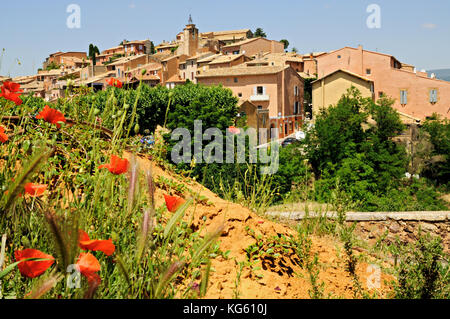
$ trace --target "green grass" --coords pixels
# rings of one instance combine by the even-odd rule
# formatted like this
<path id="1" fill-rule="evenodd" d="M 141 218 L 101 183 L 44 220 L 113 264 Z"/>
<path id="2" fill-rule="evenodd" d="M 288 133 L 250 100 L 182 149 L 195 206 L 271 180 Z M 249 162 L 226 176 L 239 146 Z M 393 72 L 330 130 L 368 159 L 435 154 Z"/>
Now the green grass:
<path id="1" fill-rule="evenodd" d="M 31 292 L 28 297 L 59 298 L 153 298 L 198 297 L 198 293 L 191 289 L 194 283 L 202 285 L 201 294 L 205 293 L 210 271 L 209 258 L 220 230 L 202 237 L 191 229 L 189 224 L 181 219 L 187 209 L 192 209 L 192 200 L 188 200 L 171 218 L 165 206 L 155 207 L 154 196 L 154 183 L 168 184 L 162 177 L 139 170 L 131 159 L 131 169 L 128 174 L 114 175 L 106 169 L 98 169 L 99 165 L 109 162 L 110 155 L 120 155 L 132 145 L 129 134 L 134 125 L 136 108 L 111 104 L 111 113 L 122 115 L 113 120 L 110 136 L 100 129 L 95 129 L 97 111 L 78 105 L 75 99 L 67 99 L 59 103 L 59 108 L 67 117 L 74 119 L 74 125 L 64 125 L 59 129 L 54 125 L 34 118 L 35 114 L 43 109 L 43 101 L 24 97 L 24 104 L 17 106 L 1 98 L 0 107 L 1 125 L 7 129 L 9 140 L 0 146 L 0 235 L 5 233 L 6 241 L 3 264 L 0 271 L 15 262 L 14 251 L 29 248 L 37 249 L 56 258 L 56 263 L 40 276 L 32 279 L 22 276 L 16 266 L 2 278 L 1 295 L 7 298 L 24 298 Z M 99 252 L 91 252 L 100 262 L 101 285 L 93 288 L 82 275 L 82 283 L 79 289 L 69 287 L 67 279 L 71 278 L 67 270 L 68 266 L 75 263 L 81 250 L 78 246 L 78 229 L 83 229 L 94 239 L 112 239 L 116 249 L 111 257 Z M 48 188 L 42 197 L 18 196 L 26 182 L 46 184 Z M 169 184 L 169 190 L 183 193 L 188 189 L 182 184 Z M 116 89 L 109 89 L 112 99 Z"/>

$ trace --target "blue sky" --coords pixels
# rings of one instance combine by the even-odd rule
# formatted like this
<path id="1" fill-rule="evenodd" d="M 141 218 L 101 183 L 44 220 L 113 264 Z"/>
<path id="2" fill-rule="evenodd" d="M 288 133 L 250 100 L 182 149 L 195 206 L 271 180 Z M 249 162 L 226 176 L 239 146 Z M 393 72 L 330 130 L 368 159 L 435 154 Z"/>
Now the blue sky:
<path id="1" fill-rule="evenodd" d="M 190 12 L 200 32 L 262 27 L 270 39 L 279 40 L 285 38 L 302 53 L 333 50 L 345 46 L 363 45 L 365 49 L 391 54 L 403 62 L 415 65 L 420 69 L 450 68 L 450 1 L 444 0 L 287 0 L 189 0 L 108 0 L 41 0 L 3 1 L 0 7 L 0 49 L 6 49 L 0 60 L 0 74 L 14 76 L 34 74 L 49 54 L 58 51 L 87 51 L 90 43 L 94 43 L 101 50 L 118 45 L 122 40 L 151 39 L 156 45 L 163 40 L 172 40 L 187 22 Z M 81 29 L 69 29 L 65 24 L 70 13 L 66 12 L 67 5 L 74 3 L 81 7 Z M 381 29 L 369 29 L 365 23 L 369 14 L 365 9 L 371 4 L 378 4 L 381 10 Z"/>

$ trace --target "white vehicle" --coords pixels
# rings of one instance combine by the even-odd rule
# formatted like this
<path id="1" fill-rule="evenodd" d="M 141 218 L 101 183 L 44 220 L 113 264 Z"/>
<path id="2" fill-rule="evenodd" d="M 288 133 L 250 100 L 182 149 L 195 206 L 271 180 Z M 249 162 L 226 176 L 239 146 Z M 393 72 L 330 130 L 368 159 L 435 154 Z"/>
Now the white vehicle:
<path id="1" fill-rule="evenodd" d="M 301 140 L 305 139 L 306 135 L 305 132 L 301 131 L 299 131 L 295 133 L 295 137 L 297 140 Z"/>

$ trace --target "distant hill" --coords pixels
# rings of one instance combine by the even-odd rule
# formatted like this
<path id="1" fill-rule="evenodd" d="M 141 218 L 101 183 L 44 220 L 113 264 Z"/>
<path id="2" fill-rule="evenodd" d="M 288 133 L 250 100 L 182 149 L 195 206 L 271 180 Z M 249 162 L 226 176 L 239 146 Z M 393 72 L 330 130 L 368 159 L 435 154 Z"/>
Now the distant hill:
<path id="1" fill-rule="evenodd" d="M 438 69 L 434 70 L 429 70 L 428 73 L 430 76 L 433 72 L 436 76 L 436 78 L 447 81 L 450 81 L 450 69 Z"/>

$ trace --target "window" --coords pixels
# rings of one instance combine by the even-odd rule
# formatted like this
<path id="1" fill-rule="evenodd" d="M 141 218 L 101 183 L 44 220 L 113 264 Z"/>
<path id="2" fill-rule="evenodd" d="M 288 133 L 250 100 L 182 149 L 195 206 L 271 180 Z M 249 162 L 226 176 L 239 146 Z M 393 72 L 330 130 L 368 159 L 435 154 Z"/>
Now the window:
<path id="1" fill-rule="evenodd" d="M 437 103 L 437 89 L 431 89 L 429 95 L 429 99 L 430 103 Z"/>
<path id="2" fill-rule="evenodd" d="M 257 86 L 256 94 L 259 95 L 263 95 L 264 93 L 264 87 L 260 86 Z"/>
<path id="3" fill-rule="evenodd" d="M 407 103 L 407 90 L 401 90 L 400 93 L 400 104 L 402 105 L 406 105 Z"/>
<path id="4" fill-rule="evenodd" d="M 294 104 L 294 114 L 298 114 L 299 112 L 299 103 L 297 100 Z"/>
<path id="5" fill-rule="evenodd" d="M 194 80 L 194 72 L 191 72 L 191 80 Z"/>
<path id="6" fill-rule="evenodd" d="M 296 85 L 294 88 L 294 96 L 298 96 L 298 88 Z"/>
<path id="7" fill-rule="evenodd" d="M 366 69 L 366 75 L 371 75 L 371 69 Z"/>
<path id="8" fill-rule="evenodd" d="M 234 51 L 233 50 L 233 54 L 237 55 L 238 54 L 241 52 L 238 50 Z"/>
<path id="9" fill-rule="evenodd" d="M 237 83 L 238 82 L 238 78 L 235 77 L 234 79 L 234 83 Z"/>
<path id="10" fill-rule="evenodd" d="M 338 55 L 337 58 L 340 59 L 341 59 L 341 55 Z"/>
<path id="11" fill-rule="evenodd" d="M 380 91 L 378 93 L 379 98 L 382 98 L 384 94 L 384 92 Z"/>
<path id="12" fill-rule="evenodd" d="M 242 93 L 238 93 L 238 97 L 242 97 Z"/>
<path id="13" fill-rule="evenodd" d="M 262 106 L 260 105 L 258 105 L 257 108 L 258 110 L 262 110 Z"/>

